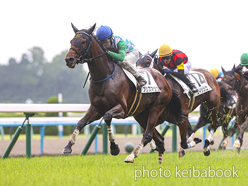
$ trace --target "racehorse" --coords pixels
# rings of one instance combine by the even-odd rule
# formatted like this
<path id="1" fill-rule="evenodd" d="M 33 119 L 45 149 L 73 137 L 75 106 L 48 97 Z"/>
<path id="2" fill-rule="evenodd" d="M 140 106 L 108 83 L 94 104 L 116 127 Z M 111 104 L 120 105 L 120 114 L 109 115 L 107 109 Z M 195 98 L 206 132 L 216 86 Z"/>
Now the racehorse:
<path id="1" fill-rule="evenodd" d="M 165 109 L 174 117 L 177 123 L 181 123 L 184 119 L 181 110 L 181 100 L 172 90 L 169 84 L 165 79 L 158 71 L 149 68 L 145 69 L 146 73 L 150 73 L 154 79 L 160 91 L 149 93 L 143 93 L 139 94 L 142 88 L 136 88 L 135 84 L 130 80 L 124 72 L 123 69 L 108 56 L 106 49 L 93 33 L 96 23 L 88 29 L 79 30 L 72 24 L 75 35 L 71 42 L 71 47 L 65 58 L 66 64 L 69 68 L 75 68 L 76 64 L 81 63 L 87 63 L 90 75 L 90 86 L 88 91 L 90 102 L 90 106 L 85 115 L 77 124 L 75 129 L 68 143 L 61 153 L 64 154 L 72 153 L 72 145 L 74 145 L 77 137 L 82 128 L 94 121 L 99 119 L 102 117 L 107 125 L 109 136 L 111 154 L 116 156 L 119 152 L 119 147 L 115 142 L 115 138 L 111 129 L 111 122 L 112 118 L 125 118 L 129 116 L 134 116 L 135 119 L 145 131 L 141 142 L 125 160 L 128 163 L 133 163 L 135 158 L 136 158 L 142 149 L 152 138 L 156 142 L 159 153 L 159 161 L 161 164 L 163 160 L 164 146 L 164 138 L 155 128 L 158 118 Z M 185 130 L 185 139 L 183 138 L 182 143 L 185 147 L 186 141 L 186 134 L 187 130 Z"/>
<path id="2" fill-rule="evenodd" d="M 238 95 L 238 98 L 236 106 L 236 110 L 237 118 L 236 117 L 237 126 L 239 133 L 239 134 L 233 146 L 237 148 L 237 152 L 239 155 L 243 142 L 243 137 L 246 127 L 247 129 L 248 123 L 248 90 L 247 92 L 248 86 L 248 79 L 242 71 L 243 66 L 239 66 L 235 67 L 235 64 L 232 69 L 233 70 L 227 71 L 226 72 L 222 66 L 222 70 L 224 74 L 224 76 L 222 80 L 223 81 L 228 84 L 232 87 L 232 89 L 236 91 Z"/>
<path id="3" fill-rule="evenodd" d="M 163 70 L 159 66 L 156 57 L 154 61 L 154 54 L 158 51 L 156 50 L 150 54 L 145 55 L 141 56 L 139 60 L 137 61 L 136 66 L 145 67 L 151 67 L 156 69 L 162 73 L 173 89 L 177 91 L 182 101 L 182 110 L 184 117 L 188 117 L 189 113 L 195 109 L 195 108 L 201 104 L 200 112 L 200 116 L 197 124 L 203 126 L 211 121 L 211 128 L 209 137 L 205 140 L 204 151 L 204 155 L 207 156 L 210 154 L 210 150 L 209 146 L 213 141 L 213 135 L 217 127 L 217 122 L 218 110 L 220 102 L 220 89 L 218 84 L 214 77 L 206 70 L 200 69 L 193 70 L 193 72 L 199 72 L 203 74 L 208 84 L 212 90 L 199 95 L 195 97 L 191 107 L 189 104 L 190 100 L 186 95 L 185 97 L 184 91 L 177 81 L 170 75 L 172 75 L 181 79 L 186 82 L 189 81 L 187 77 L 176 72 L 168 73 L 164 74 Z M 188 119 L 184 121 L 184 125 L 188 125 L 188 133 L 189 137 L 188 142 L 192 141 L 194 134 L 194 130 L 192 129 Z M 166 113 L 163 119 L 166 121 L 173 123 Z M 180 147 L 179 157 L 184 156 L 185 154 L 184 150 Z M 196 142 L 200 142 L 197 140 L 196 138 Z"/>
<path id="4" fill-rule="evenodd" d="M 230 128 L 230 130 L 229 131 L 228 126 L 231 120 L 235 117 L 236 117 L 236 109 L 235 111 L 236 103 L 236 92 L 232 90 L 230 86 L 227 84 L 223 82 L 218 82 L 220 89 L 221 96 L 221 100 L 220 105 L 218 111 L 218 117 L 217 124 L 218 122 L 218 127 L 222 127 L 223 137 L 221 146 L 223 151 L 225 151 L 229 138 L 233 136 L 235 134 L 237 126 L 236 122 L 234 122 L 234 126 Z M 203 106 L 201 113 L 202 117 L 206 117 L 205 118 L 206 123 L 197 123 L 193 129 L 194 134 L 199 128 L 200 128 L 209 123 L 211 123 L 211 120 L 207 117 L 206 112 L 206 110 Z M 209 132 L 211 130 L 211 126 L 209 126 L 208 128 Z"/>

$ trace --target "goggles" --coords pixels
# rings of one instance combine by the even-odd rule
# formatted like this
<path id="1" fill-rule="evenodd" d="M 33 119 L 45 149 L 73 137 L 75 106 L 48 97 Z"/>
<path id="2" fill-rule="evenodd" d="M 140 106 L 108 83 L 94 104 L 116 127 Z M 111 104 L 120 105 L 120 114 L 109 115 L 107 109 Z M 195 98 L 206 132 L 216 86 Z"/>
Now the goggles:
<path id="1" fill-rule="evenodd" d="M 167 60 L 171 58 L 171 56 L 167 56 L 163 57 L 159 57 L 159 58 L 161 62 L 165 60 Z"/>

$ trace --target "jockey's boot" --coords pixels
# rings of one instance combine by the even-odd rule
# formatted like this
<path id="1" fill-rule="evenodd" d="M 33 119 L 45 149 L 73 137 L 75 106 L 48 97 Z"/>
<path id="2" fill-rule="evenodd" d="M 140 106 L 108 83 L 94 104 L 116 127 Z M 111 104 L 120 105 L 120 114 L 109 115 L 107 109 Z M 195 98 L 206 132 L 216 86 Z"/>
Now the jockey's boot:
<path id="1" fill-rule="evenodd" d="M 121 62 L 119 63 L 121 67 L 128 71 L 135 77 L 138 82 L 139 86 L 140 87 L 144 86 L 147 82 L 146 81 L 140 74 L 133 66 L 133 65 L 126 61 L 125 62 Z"/>

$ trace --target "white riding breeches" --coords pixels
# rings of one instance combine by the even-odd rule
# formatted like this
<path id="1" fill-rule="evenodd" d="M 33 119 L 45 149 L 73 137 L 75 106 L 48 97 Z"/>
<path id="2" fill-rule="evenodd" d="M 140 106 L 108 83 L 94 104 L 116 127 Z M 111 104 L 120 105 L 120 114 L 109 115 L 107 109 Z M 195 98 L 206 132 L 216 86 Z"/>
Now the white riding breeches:
<path id="1" fill-rule="evenodd" d="M 138 61 L 139 57 L 139 50 L 135 48 L 133 48 L 135 49 L 127 53 L 125 59 L 124 58 L 123 62 L 128 62 L 132 64 L 134 66 L 136 66 L 136 62 Z"/>

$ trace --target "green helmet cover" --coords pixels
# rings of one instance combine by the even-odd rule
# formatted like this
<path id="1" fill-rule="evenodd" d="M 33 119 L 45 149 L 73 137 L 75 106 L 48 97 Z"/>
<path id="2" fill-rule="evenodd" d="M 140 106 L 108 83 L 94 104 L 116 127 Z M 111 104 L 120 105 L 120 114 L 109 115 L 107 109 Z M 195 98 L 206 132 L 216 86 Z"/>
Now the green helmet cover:
<path id="1" fill-rule="evenodd" d="M 245 66 L 248 65 L 248 53 L 243 53 L 241 56 L 241 65 Z"/>

